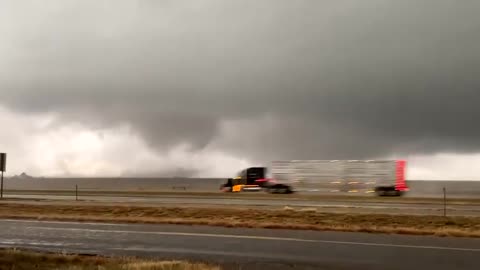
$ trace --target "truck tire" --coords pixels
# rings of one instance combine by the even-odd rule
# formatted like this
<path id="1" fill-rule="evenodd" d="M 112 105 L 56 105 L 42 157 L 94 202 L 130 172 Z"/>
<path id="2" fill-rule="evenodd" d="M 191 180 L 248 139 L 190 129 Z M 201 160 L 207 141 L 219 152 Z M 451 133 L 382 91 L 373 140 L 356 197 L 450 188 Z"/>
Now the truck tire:
<path id="1" fill-rule="evenodd" d="M 289 194 L 293 193 L 290 186 L 279 184 L 272 186 L 268 188 L 268 192 L 272 194 Z"/>
<path id="2" fill-rule="evenodd" d="M 395 195 L 393 195 L 399 197 L 403 195 L 403 192 L 402 192 L 398 190 L 396 190 Z"/>
<path id="3" fill-rule="evenodd" d="M 395 187 L 379 187 L 375 188 L 375 193 L 379 196 L 383 197 L 384 196 L 393 196 L 397 197 L 402 195 L 402 192 L 395 189 Z"/>

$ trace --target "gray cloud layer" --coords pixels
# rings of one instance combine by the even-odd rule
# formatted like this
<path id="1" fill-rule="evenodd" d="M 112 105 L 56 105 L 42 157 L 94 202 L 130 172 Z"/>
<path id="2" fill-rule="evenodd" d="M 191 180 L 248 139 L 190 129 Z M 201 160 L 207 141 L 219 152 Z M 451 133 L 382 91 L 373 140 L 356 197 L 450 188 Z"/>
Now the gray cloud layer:
<path id="1" fill-rule="evenodd" d="M 286 1 L 55 1 L 29 6 L 26 1 L 3 1 L 0 5 L 0 83 L 1 103 L 15 110 L 33 114 L 47 111 L 62 112 L 64 121 L 79 121 L 95 126 L 111 126 L 122 123 L 131 124 L 151 146 L 161 151 L 184 142 L 191 143 L 195 150 L 210 147 L 257 160 L 292 158 L 371 158 L 396 154 L 450 152 L 480 152 L 480 127 L 475 119 L 480 113 L 480 79 L 477 74 L 480 69 L 480 22 L 478 1 Z"/>

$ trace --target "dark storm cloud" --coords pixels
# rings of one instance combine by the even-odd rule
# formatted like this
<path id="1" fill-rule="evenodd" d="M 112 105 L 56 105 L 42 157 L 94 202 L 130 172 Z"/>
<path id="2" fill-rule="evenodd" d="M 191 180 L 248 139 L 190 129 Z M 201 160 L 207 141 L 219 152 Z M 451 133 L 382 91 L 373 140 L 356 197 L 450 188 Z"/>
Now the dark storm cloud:
<path id="1" fill-rule="evenodd" d="M 3 2 L 0 55 L 4 60 L 0 65 L 2 104 L 23 112 L 34 113 L 49 111 L 62 112 L 64 121 L 79 121 L 92 125 L 106 126 L 127 123 L 133 126 L 149 144 L 161 150 L 187 141 L 197 150 L 209 146 L 257 159 L 298 158 L 368 158 L 400 153 L 478 152 L 480 131 L 475 117 L 480 114 L 480 81 L 478 74 L 480 67 L 480 36 L 479 1 L 279 1 L 53 1 L 29 11 L 27 3 Z"/>

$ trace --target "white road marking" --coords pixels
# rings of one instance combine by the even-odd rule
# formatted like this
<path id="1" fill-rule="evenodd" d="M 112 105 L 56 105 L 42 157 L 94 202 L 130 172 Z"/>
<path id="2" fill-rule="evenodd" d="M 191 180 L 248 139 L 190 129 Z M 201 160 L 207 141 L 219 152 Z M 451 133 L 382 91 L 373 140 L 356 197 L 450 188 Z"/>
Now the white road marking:
<path id="1" fill-rule="evenodd" d="M 67 246 L 67 244 L 63 242 L 54 242 L 42 241 L 38 242 L 22 239 L 20 239 L 15 240 L 0 240 L 0 245 L 21 245 L 40 246 L 58 246 L 60 247 Z M 68 246 L 77 245 L 83 245 L 80 243 L 75 243 L 73 244 L 69 243 Z"/>
<path id="2" fill-rule="evenodd" d="M 480 249 L 470 248 L 457 248 L 453 247 L 431 246 L 406 245 L 388 244 L 378 243 L 360 242 L 338 241 L 317 240 L 319 241 L 316 242 L 325 243 L 338 244 L 351 245 L 372 246 L 385 247 L 404 248 L 421 249 L 442 250 L 459 251 L 463 251 L 480 252 Z"/>
<path id="3" fill-rule="evenodd" d="M 314 243 L 335 244 L 347 245 L 370 246 L 381 247 L 400 248 L 421 249 L 440 250 L 459 251 L 480 252 L 480 249 L 470 248 L 459 248 L 453 247 L 431 246 L 405 245 L 379 243 L 363 242 L 337 241 L 323 240 L 317 240 L 294 238 L 272 237 L 242 235 L 215 234 L 199 233 L 169 232 L 158 232 L 160 231 L 152 232 L 139 231 L 117 230 L 85 229 L 77 228 L 60 228 L 38 227 L 27 227 L 33 229 L 57 231 L 69 231 L 88 232 L 111 233 L 141 234 L 152 235 L 188 236 L 199 237 L 225 238 L 240 239 L 267 240 L 283 241 L 304 242 Z"/>
<path id="4" fill-rule="evenodd" d="M 77 231 L 82 232 L 115 233 L 125 233 L 136 234 L 159 235 L 184 236 L 204 237 L 223 238 L 251 239 L 260 240 L 270 240 L 285 241 L 308 242 L 317 242 L 314 240 L 302 239 L 294 238 L 272 237 L 257 236 L 239 235 L 218 234 L 198 233 L 171 232 L 162 232 L 158 231 L 152 232 L 139 231 L 119 230 L 110 230 L 92 229 L 70 228 L 60 228 L 38 227 L 26 227 L 29 229 L 43 230 L 60 231 Z"/>

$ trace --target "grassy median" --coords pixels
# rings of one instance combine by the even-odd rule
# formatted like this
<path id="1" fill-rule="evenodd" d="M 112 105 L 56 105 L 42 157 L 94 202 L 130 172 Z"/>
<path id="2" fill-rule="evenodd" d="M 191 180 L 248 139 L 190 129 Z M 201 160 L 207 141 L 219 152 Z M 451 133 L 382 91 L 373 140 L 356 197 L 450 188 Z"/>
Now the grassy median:
<path id="1" fill-rule="evenodd" d="M 41 253 L 28 251 L 9 249 L 0 249 L 0 270 L 29 270 L 33 269 L 42 270 L 50 270 L 54 269 L 59 270 L 220 270 L 220 267 L 203 264 L 198 264 L 179 261 L 160 261 L 129 258 L 115 258 L 95 256 L 69 255 L 49 253 Z"/>
<path id="2" fill-rule="evenodd" d="M 214 226 L 311 230 L 347 231 L 354 232 L 385 233 L 469 237 L 480 237 L 480 217 L 454 217 L 374 214 L 350 214 L 324 213 L 309 209 L 297 210 L 288 208 L 280 210 L 241 209 L 228 208 L 174 207 L 150 207 L 111 205 L 63 205 L 59 204 L 41 205 L 14 203 L 0 203 L 0 218 L 23 218 L 44 220 L 77 221 L 89 221 L 170 224 L 207 225 Z"/>

